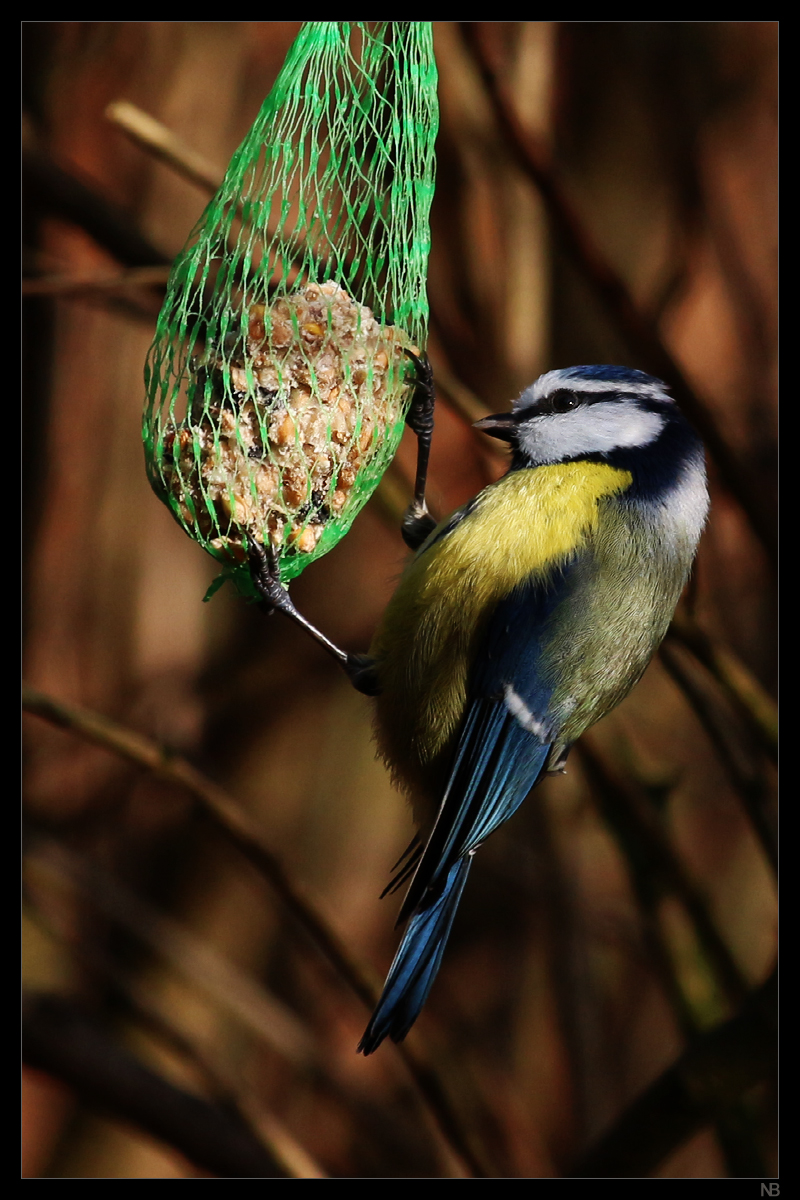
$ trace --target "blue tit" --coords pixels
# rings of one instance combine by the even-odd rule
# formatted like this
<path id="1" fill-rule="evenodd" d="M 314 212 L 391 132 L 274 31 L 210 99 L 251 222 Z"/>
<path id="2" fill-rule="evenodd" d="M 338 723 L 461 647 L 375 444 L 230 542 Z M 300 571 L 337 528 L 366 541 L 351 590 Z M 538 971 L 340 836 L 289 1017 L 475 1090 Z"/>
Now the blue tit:
<path id="1" fill-rule="evenodd" d="M 703 447 L 658 378 L 617 366 L 584 366 L 547 372 L 521 394 L 510 413 L 483 418 L 476 428 L 511 444 L 510 471 L 441 523 L 427 537 L 403 573 L 373 642 L 378 748 L 400 786 L 408 792 L 420 833 L 392 884 L 410 882 L 397 922 L 409 922 L 359 1050 L 370 1055 L 387 1036 L 401 1041 L 415 1021 L 434 982 L 476 849 L 513 814 L 546 773 L 562 770 L 571 745 L 589 727 L 616 706 L 636 684 L 664 636 L 687 579 L 707 514 L 708 502 Z"/>

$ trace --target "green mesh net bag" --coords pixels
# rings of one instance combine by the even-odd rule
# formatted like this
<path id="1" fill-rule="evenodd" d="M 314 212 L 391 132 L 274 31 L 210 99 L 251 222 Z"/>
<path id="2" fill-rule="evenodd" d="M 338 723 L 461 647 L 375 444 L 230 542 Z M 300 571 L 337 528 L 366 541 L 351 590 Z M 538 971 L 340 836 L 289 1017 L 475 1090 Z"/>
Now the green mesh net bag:
<path id="1" fill-rule="evenodd" d="M 230 577 L 245 595 L 255 595 L 246 561 L 250 540 L 273 546 L 284 584 L 340 541 L 373 491 L 398 447 L 416 376 L 410 353 L 424 351 L 428 313 L 425 287 L 437 122 L 436 75 L 430 22 L 309 22 L 302 28 L 254 125 L 232 160 L 224 180 L 174 265 L 145 372 L 147 394 L 143 430 L 148 475 L 154 489 L 186 531 L 224 566 L 218 582 Z"/>

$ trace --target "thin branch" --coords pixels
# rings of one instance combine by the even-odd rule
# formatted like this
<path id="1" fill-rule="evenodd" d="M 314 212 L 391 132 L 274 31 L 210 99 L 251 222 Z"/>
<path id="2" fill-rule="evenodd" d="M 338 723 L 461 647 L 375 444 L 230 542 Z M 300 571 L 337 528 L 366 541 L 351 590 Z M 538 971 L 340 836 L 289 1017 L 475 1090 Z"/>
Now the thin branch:
<path id="1" fill-rule="evenodd" d="M 154 1005 L 147 988 L 129 979 L 106 950 L 65 934 L 38 908 L 31 908 L 30 915 L 47 936 L 65 945 L 85 970 L 101 979 L 115 1009 L 119 1009 L 142 1029 L 179 1056 L 199 1073 L 206 1086 L 211 1100 L 227 1110 L 234 1108 L 246 1126 L 288 1176 L 299 1178 L 323 1178 L 327 1175 L 309 1153 L 271 1112 L 267 1112 L 251 1086 L 235 1074 L 213 1046 L 182 1029 Z"/>
<path id="2" fill-rule="evenodd" d="M 65 1082 L 90 1103 L 132 1123 L 178 1150 L 196 1165 L 221 1177 L 248 1178 L 284 1178 L 284 1171 L 243 1123 L 229 1112 L 174 1086 L 121 1047 L 102 1027 L 71 1001 L 51 994 L 30 996 L 23 1005 L 23 1062 Z"/>
<path id="3" fill-rule="evenodd" d="M 117 274 L 99 273 L 97 271 L 64 273 L 31 279 L 23 279 L 20 293 L 24 296 L 42 295 L 53 296 L 88 292 L 92 293 L 122 290 L 132 286 L 166 286 L 171 268 L 167 266 L 137 267 Z"/>
<path id="4" fill-rule="evenodd" d="M 236 1077 L 210 1045 L 201 1045 L 182 1030 L 177 1029 L 163 1014 L 128 992 L 123 999 L 133 1020 L 201 1073 L 218 1102 L 234 1110 L 287 1176 L 295 1178 L 328 1178 L 327 1173 L 316 1160 L 272 1111 L 268 1111 L 250 1086 Z"/>
<path id="5" fill-rule="evenodd" d="M 718 429 L 708 405 L 702 402 L 674 358 L 661 339 L 656 327 L 637 307 L 624 281 L 593 240 L 555 173 L 548 152 L 537 137 L 523 125 L 498 78 L 478 25 L 473 23 L 460 26 L 479 69 L 499 127 L 518 165 L 536 186 L 546 205 L 563 247 L 630 348 L 652 371 L 669 385 L 675 398 L 695 425 L 715 463 L 725 484 L 740 505 L 755 533 L 774 560 L 777 554 L 777 533 L 773 515 L 765 510 L 760 489 L 745 465 L 735 456 Z"/>
<path id="6" fill-rule="evenodd" d="M 442 346 L 437 344 L 434 348 L 429 348 L 438 398 L 440 389 L 444 393 L 449 407 L 466 423 L 470 425 L 488 415 L 490 410 L 487 404 L 483 401 L 456 376 L 446 358 Z M 487 442 L 492 442 L 492 448 L 495 454 L 502 457 L 503 451 L 497 445 L 496 440 L 486 438 Z"/>
<path id="7" fill-rule="evenodd" d="M 665 891 L 678 894 L 695 928 L 695 936 L 713 976 L 715 985 L 734 1007 L 745 984 L 727 947 L 716 929 L 703 897 L 692 885 L 677 859 L 670 863 L 671 849 L 652 808 L 629 772 L 625 782 L 609 778 L 606 766 L 590 753 L 588 759 L 589 773 L 596 785 L 600 783 L 603 812 L 625 853 L 632 885 L 640 910 L 644 940 L 657 974 L 684 1038 L 690 1045 L 708 1026 L 708 1014 L 703 1004 L 698 1004 L 676 959 L 668 933 L 660 917 L 661 902 Z M 716 1114 L 714 1120 L 716 1134 L 730 1174 L 735 1175 L 742 1163 L 756 1164 L 758 1173 L 764 1172 L 749 1112 L 738 1100 L 734 1100 L 729 1110 Z"/>
<path id="8" fill-rule="evenodd" d="M 208 819 L 261 873 L 343 980 L 371 1012 L 377 1002 L 379 988 L 376 976 L 355 959 L 303 890 L 291 877 L 266 843 L 259 828 L 238 803 L 179 756 L 139 734 L 90 711 L 63 703 L 23 684 L 23 709 L 102 747 L 152 772 L 156 777 L 186 789 L 195 797 Z M 488 1174 L 452 1106 L 433 1068 L 405 1042 L 396 1047 L 417 1085 L 436 1127 L 456 1157 L 464 1161 L 471 1172 L 482 1177 Z"/>
<path id="9" fill-rule="evenodd" d="M 77 173 L 58 164 L 38 145 L 31 124 L 26 122 L 23 127 L 22 164 L 27 203 L 35 202 L 43 208 L 81 227 L 120 262 L 129 267 L 169 265 L 172 261 L 139 232 L 129 214 L 102 195 L 92 183 L 81 178 Z"/>
<path id="10" fill-rule="evenodd" d="M 734 1008 L 741 1004 L 749 993 L 748 984 L 714 922 L 704 895 L 691 878 L 675 853 L 662 827 L 657 813 L 630 778 L 622 778 L 614 771 L 601 751 L 596 738 L 590 733 L 584 735 L 579 744 L 580 759 L 600 798 L 602 812 L 631 863 L 644 862 L 652 886 L 673 894 L 680 900 L 693 923 L 698 938 L 722 992 Z"/>
<path id="11" fill-rule="evenodd" d="M 190 147 L 166 126 L 130 102 L 121 100 L 109 104 L 105 111 L 106 117 L 120 128 L 138 145 L 204 191 L 213 195 L 220 186 L 224 174 L 202 155 Z"/>
<path id="12" fill-rule="evenodd" d="M 59 701 L 23 684 L 23 709 L 77 734 L 150 771 L 158 778 L 186 789 L 194 796 L 209 819 L 257 868 L 269 881 L 285 904 L 340 975 L 368 1008 L 372 1008 L 377 999 L 377 979 L 369 970 L 351 956 L 347 948 L 303 890 L 289 875 L 278 858 L 267 845 L 258 825 L 234 799 L 198 771 L 186 760 L 147 738 L 100 715 Z"/>
<path id="13" fill-rule="evenodd" d="M 389 464 L 371 498 L 371 504 L 380 514 L 386 524 L 399 535 L 402 525 L 402 521 L 408 506 L 409 497 L 412 493 L 413 485 L 409 477 L 396 456 Z"/>
<path id="14" fill-rule="evenodd" d="M 307 1068 L 315 1062 L 316 1052 L 313 1036 L 291 1010 L 228 960 L 206 941 L 193 934 L 178 922 L 164 916 L 95 864 L 52 842 L 37 849 L 28 861 L 36 879 L 41 878 L 74 885 L 90 898 L 97 910 L 168 963 L 192 985 L 233 1016 L 283 1058 L 298 1068 Z"/>
<path id="15" fill-rule="evenodd" d="M 713 702 L 683 660 L 682 646 L 677 638 L 668 637 L 659 649 L 661 661 L 690 704 L 716 750 L 719 760 L 738 795 L 773 871 L 777 876 L 778 862 L 777 833 L 770 813 L 772 793 L 764 774 L 756 765 L 751 763 L 742 745 L 742 732 L 730 715 L 722 712 L 719 701 Z"/>
<path id="16" fill-rule="evenodd" d="M 778 714 L 776 704 L 754 676 L 734 653 L 718 639 L 712 637 L 684 612 L 678 611 L 673 619 L 669 632 L 708 669 L 730 698 L 765 751 L 773 761 L 777 761 L 778 743 Z"/>
<path id="17" fill-rule="evenodd" d="M 755 1085 L 775 1078 L 777 1067 L 777 1040 L 776 1031 L 777 977 L 775 972 L 749 999 L 738 1015 L 695 1039 L 678 1061 L 637 1098 L 594 1147 L 583 1156 L 571 1174 L 576 1178 L 606 1178 L 643 1176 L 652 1172 L 668 1155 L 699 1130 L 724 1116 Z"/>

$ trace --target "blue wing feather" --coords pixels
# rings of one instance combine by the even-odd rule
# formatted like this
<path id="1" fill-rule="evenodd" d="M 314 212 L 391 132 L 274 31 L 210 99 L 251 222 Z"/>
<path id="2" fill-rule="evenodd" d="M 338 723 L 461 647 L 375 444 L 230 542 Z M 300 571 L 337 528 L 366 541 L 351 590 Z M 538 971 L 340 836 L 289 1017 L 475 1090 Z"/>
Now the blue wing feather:
<path id="1" fill-rule="evenodd" d="M 527 580 L 498 605 L 489 622 L 469 679 L 468 699 L 451 771 L 437 819 L 398 918 L 403 921 L 447 872 L 455 857 L 471 852 L 518 808 L 541 774 L 553 739 L 544 733 L 549 729 L 549 706 L 553 688 L 542 665 L 549 627 L 556 610 L 573 588 L 581 564 L 575 558 L 545 579 Z M 524 727 L 506 704 L 506 692 L 510 687 L 541 727 L 539 735 Z"/>
<path id="2" fill-rule="evenodd" d="M 377 1007 L 359 1048 L 369 1055 L 387 1035 L 397 1042 L 405 1036 L 423 1005 L 435 977 L 475 849 L 516 811 L 544 771 L 553 737 L 547 735 L 552 687 L 542 666 L 548 631 L 556 609 L 573 587 L 578 563 L 575 559 L 546 579 L 528 580 L 498 605 L 491 618 L 469 679 L 467 703 L 447 785 L 437 819 L 405 898 L 398 920 L 410 919 Z M 508 707 L 508 689 L 512 689 L 535 722 L 535 731 Z"/>

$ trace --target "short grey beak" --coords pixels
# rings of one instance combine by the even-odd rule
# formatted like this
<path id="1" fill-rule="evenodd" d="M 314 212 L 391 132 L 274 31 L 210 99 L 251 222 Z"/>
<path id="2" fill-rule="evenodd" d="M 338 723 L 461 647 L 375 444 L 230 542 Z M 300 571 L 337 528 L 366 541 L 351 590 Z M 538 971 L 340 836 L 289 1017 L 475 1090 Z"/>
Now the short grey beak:
<path id="1" fill-rule="evenodd" d="M 511 442 L 516 440 L 516 435 L 518 420 L 514 413 L 502 413 L 485 417 L 473 423 L 473 427 L 490 436 L 506 441 Z"/>

